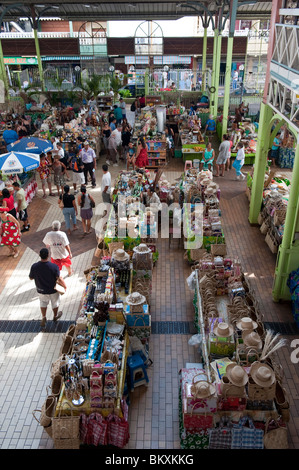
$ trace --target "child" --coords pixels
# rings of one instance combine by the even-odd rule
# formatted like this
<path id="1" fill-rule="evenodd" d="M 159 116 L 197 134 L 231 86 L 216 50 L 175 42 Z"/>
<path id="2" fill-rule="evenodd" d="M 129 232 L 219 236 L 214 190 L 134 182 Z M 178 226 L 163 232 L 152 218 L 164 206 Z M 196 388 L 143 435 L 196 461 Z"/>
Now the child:
<path id="1" fill-rule="evenodd" d="M 244 164 L 245 158 L 245 154 L 244 150 L 243 145 L 242 143 L 238 143 L 237 146 L 237 154 L 234 162 L 232 166 L 235 168 L 236 172 L 236 180 L 243 180 L 245 179 L 245 175 L 241 172 L 241 169 Z"/>
<path id="2" fill-rule="evenodd" d="M 135 170 L 135 160 L 136 156 L 134 147 L 133 146 L 133 142 L 131 141 L 130 140 L 128 150 L 126 154 L 127 168 L 127 172 L 129 169 L 131 163 L 133 167 L 134 172 Z"/>

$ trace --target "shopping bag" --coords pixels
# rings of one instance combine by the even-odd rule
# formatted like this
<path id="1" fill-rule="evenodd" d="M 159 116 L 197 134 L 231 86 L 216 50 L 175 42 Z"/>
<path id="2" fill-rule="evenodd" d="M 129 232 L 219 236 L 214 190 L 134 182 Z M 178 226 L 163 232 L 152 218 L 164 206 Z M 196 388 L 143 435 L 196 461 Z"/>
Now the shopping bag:
<path id="1" fill-rule="evenodd" d="M 209 429 L 209 449 L 230 449 L 232 441 L 232 424 L 227 418 L 223 417 L 219 422 L 219 426 L 215 428 Z"/>
<path id="2" fill-rule="evenodd" d="M 253 421 L 249 416 L 244 416 L 239 421 L 238 425 L 233 426 L 232 439 L 231 449 L 264 449 L 264 430 L 255 428 Z M 248 421 L 249 427 L 245 426 Z"/>

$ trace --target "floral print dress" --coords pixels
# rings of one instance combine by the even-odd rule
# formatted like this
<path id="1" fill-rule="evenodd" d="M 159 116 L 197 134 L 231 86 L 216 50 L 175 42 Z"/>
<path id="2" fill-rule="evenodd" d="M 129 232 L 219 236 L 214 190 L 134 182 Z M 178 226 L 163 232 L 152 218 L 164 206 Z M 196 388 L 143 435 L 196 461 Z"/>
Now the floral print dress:
<path id="1" fill-rule="evenodd" d="M 21 241 L 21 240 L 18 227 L 14 222 L 8 220 L 6 221 L 2 221 L 2 236 L 0 246 L 11 246 L 15 247 L 19 245 Z"/>

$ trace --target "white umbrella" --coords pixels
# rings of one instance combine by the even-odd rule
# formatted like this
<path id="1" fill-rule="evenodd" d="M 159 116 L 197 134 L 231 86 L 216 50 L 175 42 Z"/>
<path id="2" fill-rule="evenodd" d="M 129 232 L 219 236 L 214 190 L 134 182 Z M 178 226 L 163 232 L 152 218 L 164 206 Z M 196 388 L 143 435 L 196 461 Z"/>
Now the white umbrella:
<path id="1" fill-rule="evenodd" d="M 35 169 L 39 167 L 40 163 L 40 158 L 38 154 L 29 153 L 21 152 L 10 152 L 5 154 L 0 155 L 0 171 L 4 174 L 13 174 L 26 172 Z"/>

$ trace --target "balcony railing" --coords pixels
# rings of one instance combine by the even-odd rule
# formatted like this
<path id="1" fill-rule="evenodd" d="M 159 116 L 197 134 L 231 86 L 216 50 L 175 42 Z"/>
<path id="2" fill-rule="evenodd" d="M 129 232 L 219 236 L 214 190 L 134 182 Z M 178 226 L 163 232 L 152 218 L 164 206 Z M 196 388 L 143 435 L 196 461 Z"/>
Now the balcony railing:
<path id="1" fill-rule="evenodd" d="M 52 31 L 50 32 L 38 32 L 38 38 L 79 38 L 79 32 L 56 32 Z M 33 38 L 34 34 L 32 30 L 31 32 L 0 32 L 0 39 L 14 39 Z M 234 34 L 237 37 L 243 37 L 252 36 L 253 34 L 250 30 L 247 29 L 243 30 L 235 30 Z M 101 39 L 105 39 L 105 32 L 93 33 L 94 38 L 97 33 Z M 213 37 L 215 33 L 211 30 L 208 30 L 207 37 Z M 80 32 L 80 37 L 92 37 L 87 33 Z M 196 37 L 204 35 L 204 29 L 198 31 Z M 222 34 L 223 38 L 228 36 L 228 30 L 224 30 Z"/>

